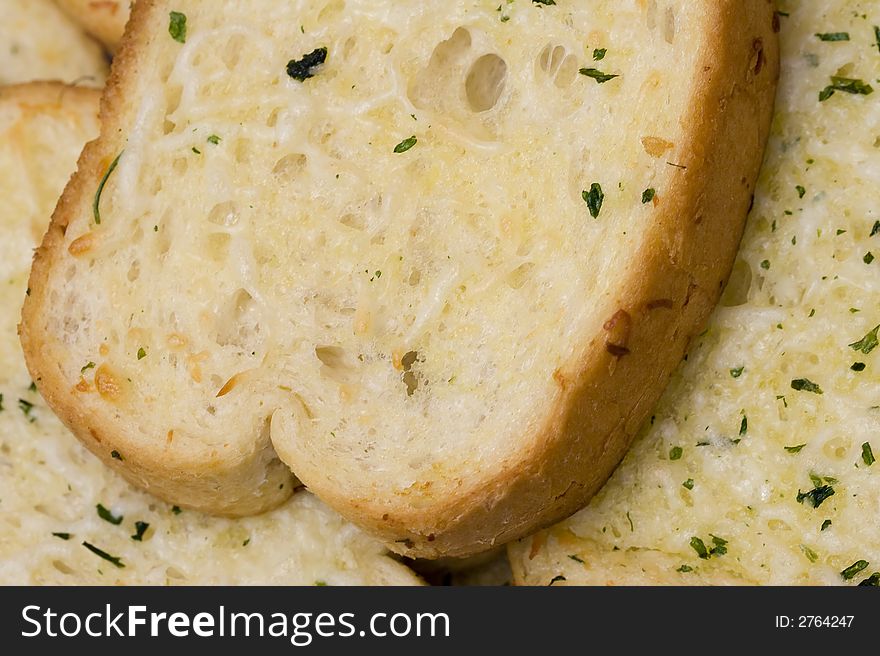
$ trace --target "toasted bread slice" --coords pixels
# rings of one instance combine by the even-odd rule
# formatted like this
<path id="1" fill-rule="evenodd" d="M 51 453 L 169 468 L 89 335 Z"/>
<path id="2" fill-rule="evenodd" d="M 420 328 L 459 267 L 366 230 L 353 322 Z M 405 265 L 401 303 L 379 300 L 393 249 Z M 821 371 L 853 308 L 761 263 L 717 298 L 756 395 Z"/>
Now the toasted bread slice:
<path id="1" fill-rule="evenodd" d="M 55 2 L 88 32 L 103 43 L 111 53 L 116 51 L 122 38 L 130 13 L 130 6 L 134 0 L 55 0 Z"/>
<path id="2" fill-rule="evenodd" d="M 176 510 L 133 488 L 91 456 L 75 441 L 31 387 L 16 332 L 20 307 L 25 296 L 32 251 L 42 237 L 57 199 L 74 169 L 84 143 L 98 135 L 99 91 L 46 83 L 0 88 L 0 313 L 0 489 L 0 585 L 190 584 L 421 585 L 421 580 L 393 558 L 379 542 L 365 535 L 308 493 L 301 492 L 280 510 L 237 522 Z M 119 524 L 109 524 L 95 510 L 100 503 Z M 102 551 L 106 558 L 84 546 L 84 542 Z"/>
<path id="3" fill-rule="evenodd" d="M 880 78 L 880 57 L 868 47 L 874 36 L 846 0 L 792 2 L 790 14 L 783 18 L 783 80 L 768 155 L 740 256 L 722 302 L 656 409 L 655 416 L 611 480 L 586 510 L 547 531 L 509 547 L 517 582 L 543 586 L 561 574 L 569 584 L 724 584 L 733 581 L 756 585 L 859 585 L 880 570 L 880 523 L 874 520 L 880 501 L 880 415 L 878 411 L 880 295 L 877 270 L 880 253 L 880 213 L 874 200 L 880 176 L 874 130 L 853 130 L 853 126 L 880 126 L 880 108 L 874 96 L 838 92 L 820 103 L 819 96 L 845 61 L 849 77 L 870 81 Z M 820 41 L 815 35 L 828 27 L 853 35 L 849 42 Z M 862 561 L 870 564 L 863 570 L 843 571 Z M 821 65 L 804 66 L 808 53 Z"/>
<path id="4" fill-rule="evenodd" d="M 4 0 L 0 5 L 0 84 L 6 85 L 38 80 L 56 80 L 88 86 L 103 86 L 108 70 L 108 64 L 101 46 L 88 36 L 50 0 Z"/>
<path id="5" fill-rule="evenodd" d="M 212 2 L 152 0 L 136 4 L 105 100 L 102 138 L 86 151 L 35 260 L 21 334 L 29 366 L 48 402 L 88 447 L 138 485 L 179 504 L 225 514 L 253 513 L 281 501 L 286 464 L 327 503 L 410 556 L 468 555 L 523 535 L 580 508 L 608 478 L 717 300 L 736 253 L 768 130 L 778 63 L 772 4 L 765 0 L 518 3 L 498 9 L 483 2 L 336 1 L 313 4 L 240 2 L 218 11 Z"/>

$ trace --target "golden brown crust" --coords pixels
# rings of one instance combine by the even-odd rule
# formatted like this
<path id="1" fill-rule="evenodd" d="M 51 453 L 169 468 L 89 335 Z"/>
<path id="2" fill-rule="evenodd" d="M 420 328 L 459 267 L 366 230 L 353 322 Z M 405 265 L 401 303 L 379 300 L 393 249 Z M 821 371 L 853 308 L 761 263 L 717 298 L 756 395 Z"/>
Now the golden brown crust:
<path id="1" fill-rule="evenodd" d="M 47 333 L 41 317 L 51 311 L 48 280 L 64 260 L 65 231 L 72 217 L 82 210 L 110 162 L 124 148 L 122 123 L 127 98 L 135 97 L 140 63 L 136 55 L 148 37 L 148 25 L 153 15 L 156 2 L 145 0 L 135 6 L 131 19 L 132 29 L 123 40 L 120 51 L 115 59 L 101 105 L 102 134 L 99 139 L 87 145 L 80 158 L 77 172 L 63 193 L 41 246 L 36 250 L 29 285 L 31 291 L 23 308 L 20 335 L 27 365 L 45 400 L 68 428 L 98 457 L 132 483 L 171 503 L 228 516 L 245 516 L 260 513 L 276 507 L 290 496 L 297 486 L 289 470 L 267 449 L 268 435 L 245 451 L 207 445 L 169 433 L 166 442 L 137 440 L 136 432 L 114 431 L 109 428 L 120 422 L 109 405 L 85 404 L 82 397 L 67 381 L 57 363 L 66 359 L 63 347 Z M 173 457 L 167 447 L 174 442 Z"/>
<path id="2" fill-rule="evenodd" d="M 663 391 L 692 338 L 702 330 L 730 274 L 747 217 L 769 132 L 779 72 L 778 24 L 772 0 L 718 0 L 706 9 L 707 32 L 715 36 L 702 58 L 704 64 L 691 115 L 686 120 L 690 140 L 685 161 L 670 163 L 679 169 L 656 214 L 651 233 L 641 251 L 631 259 L 639 265 L 617 289 L 617 311 L 609 316 L 605 334 L 586 344 L 580 358 L 554 375 L 564 394 L 543 430 L 534 436 L 530 450 L 513 462 L 506 462 L 483 485 L 447 500 L 444 508 L 433 507 L 430 515 L 402 504 L 392 513 L 380 502 L 351 503 L 340 489 L 335 495 L 320 490 L 326 501 L 352 520 L 379 534 L 396 551 L 413 557 L 464 556 L 515 540 L 559 521 L 585 506 L 616 468 Z"/>

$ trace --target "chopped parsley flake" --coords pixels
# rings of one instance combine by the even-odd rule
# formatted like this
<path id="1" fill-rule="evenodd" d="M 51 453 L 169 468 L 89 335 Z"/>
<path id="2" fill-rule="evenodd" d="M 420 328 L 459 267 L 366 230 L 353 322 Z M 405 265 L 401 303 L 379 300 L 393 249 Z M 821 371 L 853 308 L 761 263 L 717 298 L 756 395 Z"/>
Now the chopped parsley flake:
<path id="1" fill-rule="evenodd" d="M 875 463 L 875 459 L 870 442 L 865 442 L 862 446 L 862 459 L 866 466 L 870 466 Z"/>
<path id="2" fill-rule="evenodd" d="M 602 48 L 600 49 L 594 49 L 593 54 L 593 61 L 600 61 L 604 59 L 607 53 L 607 48 Z"/>
<path id="3" fill-rule="evenodd" d="M 180 515 L 182 512 L 181 508 L 176 505 L 172 507 L 171 512 L 175 515 Z"/>
<path id="4" fill-rule="evenodd" d="M 878 345 L 880 342 L 878 339 L 878 332 L 880 332 L 880 325 L 878 325 L 864 337 L 860 340 L 848 345 L 854 350 L 862 353 L 866 355 L 870 354 Z"/>
<path id="5" fill-rule="evenodd" d="M 819 38 L 820 40 L 828 42 L 833 42 L 850 41 L 850 37 L 849 33 L 845 32 L 834 32 L 832 33 L 817 33 L 815 36 Z"/>
<path id="6" fill-rule="evenodd" d="M 797 391 L 801 391 L 813 393 L 821 395 L 823 392 L 819 385 L 807 379 L 796 379 L 791 381 L 791 388 Z"/>
<path id="7" fill-rule="evenodd" d="M 169 33 L 174 40 L 182 44 L 186 42 L 187 32 L 187 18 L 185 14 L 175 11 L 170 12 Z"/>
<path id="8" fill-rule="evenodd" d="M 798 492 L 797 497 L 798 503 L 804 503 L 805 499 L 809 501 L 813 508 L 819 508 L 825 500 L 834 495 L 835 491 L 833 487 L 829 485 L 821 485 L 806 493 Z"/>
<path id="9" fill-rule="evenodd" d="M 294 79 L 302 82 L 315 76 L 315 69 L 326 62 L 328 51 L 327 47 L 321 47 L 305 55 L 300 60 L 291 60 L 287 65 L 287 74 Z"/>
<path id="10" fill-rule="evenodd" d="M 689 478 L 689 479 L 685 481 L 682 485 L 687 489 L 692 491 L 695 485 L 695 484 L 694 480 Z"/>
<path id="11" fill-rule="evenodd" d="M 124 518 L 122 515 L 118 516 L 114 516 L 111 511 L 99 503 L 96 507 L 97 513 L 99 517 L 103 520 L 108 522 L 114 525 L 120 525 Z"/>
<path id="12" fill-rule="evenodd" d="M 854 563 L 842 571 L 840 573 L 843 579 L 848 581 L 852 579 L 869 566 L 869 562 L 864 560 L 859 560 Z"/>
<path id="13" fill-rule="evenodd" d="M 136 533 L 130 537 L 133 541 L 143 542 L 143 537 L 150 525 L 148 523 L 141 521 L 135 522 Z"/>
<path id="14" fill-rule="evenodd" d="M 533 3 L 536 4 L 548 6 L 552 5 L 556 5 L 556 4 L 555 0 L 532 0 Z"/>
<path id="15" fill-rule="evenodd" d="M 87 542 L 83 542 L 82 545 L 94 554 L 109 562 L 118 568 L 126 568 L 119 557 L 115 557 Z"/>
<path id="16" fill-rule="evenodd" d="M 215 145 L 219 145 L 221 138 L 216 135 L 212 135 L 207 138 L 207 142 L 212 144 Z"/>
<path id="17" fill-rule="evenodd" d="M 806 445 L 806 443 L 795 446 L 787 446 L 783 448 L 789 453 L 796 454 L 800 452 Z"/>
<path id="18" fill-rule="evenodd" d="M 857 372 L 861 372 L 865 370 L 867 365 L 863 362 L 856 362 L 851 365 L 850 369 L 853 371 Z"/>
<path id="19" fill-rule="evenodd" d="M 651 203 L 656 197 L 656 190 L 652 188 L 644 190 L 642 197 L 642 203 L 645 204 Z"/>
<path id="20" fill-rule="evenodd" d="M 827 519 L 823 521 L 820 531 L 824 531 L 828 529 L 828 528 L 832 526 L 832 520 L 828 519 Z"/>
<path id="21" fill-rule="evenodd" d="M 579 563 L 583 564 L 584 562 L 581 558 L 576 555 L 569 555 L 568 557 L 572 560 Z"/>
<path id="22" fill-rule="evenodd" d="M 32 412 L 34 407 L 34 404 L 24 399 L 18 399 L 18 406 L 26 418 L 32 423 L 36 421 L 36 418 L 32 416 Z"/>
<path id="23" fill-rule="evenodd" d="M 679 446 L 675 446 L 670 450 L 669 455 L 669 460 L 675 461 L 681 459 L 683 453 L 683 449 Z"/>
<path id="24" fill-rule="evenodd" d="M 53 536 L 62 540 L 68 541 L 71 537 L 71 534 L 69 533 L 60 532 L 59 532 L 52 533 Z"/>
<path id="25" fill-rule="evenodd" d="M 801 200 L 806 195 L 806 191 L 805 187 L 802 186 L 797 184 L 796 189 Z"/>
<path id="26" fill-rule="evenodd" d="M 864 587 L 862 586 L 873 587 L 880 587 L 880 572 L 875 572 L 869 577 L 865 579 L 858 584 L 858 587 Z"/>
<path id="27" fill-rule="evenodd" d="M 730 369 L 730 374 L 732 378 L 739 378 L 742 374 L 744 370 L 744 367 L 740 367 L 736 368 Z"/>
<path id="28" fill-rule="evenodd" d="M 100 206 L 100 201 L 105 187 L 110 177 L 117 167 L 119 163 L 122 153 L 120 153 L 111 163 L 100 182 L 93 201 L 93 213 L 95 224 L 100 225 L 101 223 Z"/>
<path id="29" fill-rule="evenodd" d="M 559 582 L 563 582 L 567 581 L 566 577 L 562 575 L 557 575 L 559 576 L 556 576 L 550 581 L 549 586 L 553 586 L 555 583 Z"/>
<path id="30" fill-rule="evenodd" d="M 616 74 L 607 74 L 602 72 L 595 68 L 581 68 L 579 71 L 580 74 L 593 79 L 598 83 L 603 84 L 620 76 Z"/>
<path id="31" fill-rule="evenodd" d="M 876 235 L 880 234 L 880 220 L 876 221 L 869 236 L 872 237 L 876 236 Z"/>
<path id="32" fill-rule="evenodd" d="M 124 461 L 124 459 L 118 450 L 113 450 L 111 453 L 111 457 L 116 460 L 123 461 Z"/>
<path id="33" fill-rule="evenodd" d="M 830 85 L 824 88 L 819 95 L 819 101 L 823 102 L 831 98 L 838 91 L 854 95 L 869 95 L 873 93 L 873 87 L 863 81 L 863 80 L 832 76 Z"/>
<path id="34" fill-rule="evenodd" d="M 405 153 L 414 147 L 418 142 L 417 136 L 413 136 L 406 139 L 399 143 L 394 149 L 394 154 L 401 154 Z"/>
<path id="35" fill-rule="evenodd" d="M 583 191 L 582 195 L 583 199 L 587 204 L 590 214 L 594 219 L 598 218 L 604 202 L 605 196 L 603 191 L 601 185 L 597 183 L 593 183 L 589 191 Z"/>
<path id="36" fill-rule="evenodd" d="M 702 539 L 695 536 L 691 538 L 690 545 L 701 559 L 707 560 L 716 555 L 720 556 L 727 553 L 727 541 L 719 537 L 710 534 L 713 546 L 708 548 Z"/>
<path id="37" fill-rule="evenodd" d="M 747 416 L 743 416 L 740 427 L 739 434 L 741 436 L 745 435 L 747 433 L 748 429 L 748 420 Z"/>
<path id="38" fill-rule="evenodd" d="M 864 257 L 863 259 L 864 263 L 870 265 L 875 260 L 875 256 L 871 252 L 867 252 Z"/>
<path id="39" fill-rule="evenodd" d="M 147 357 L 147 353 L 145 349 L 143 347 L 139 348 L 137 354 L 137 358 L 139 361 Z"/>
<path id="40" fill-rule="evenodd" d="M 675 571 L 682 573 L 689 573 L 694 571 L 693 568 L 688 565 L 684 564 L 686 565 L 682 565 Z"/>

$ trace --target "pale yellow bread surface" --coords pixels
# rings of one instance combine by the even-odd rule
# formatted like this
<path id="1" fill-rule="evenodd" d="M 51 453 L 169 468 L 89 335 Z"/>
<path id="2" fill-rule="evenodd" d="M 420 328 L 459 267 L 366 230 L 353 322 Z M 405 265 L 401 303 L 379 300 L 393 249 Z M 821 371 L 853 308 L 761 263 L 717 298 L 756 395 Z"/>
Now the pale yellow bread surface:
<path id="1" fill-rule="evenodd" d="M 854 585 L 880 570 L 880 464 L 869 464 L 880 451 L 880 351 L 874 349 L 880 310 L 880 211 L 875 199 L 880 180 L 880 95 L 876 92 L 880 61 L 873 25 L 880 25 L 880 12 L 875 2 L 805 0 L 780 2 L 783 74 L 771 143 L 741 255 L 721 307 L 675 377 L 655 416 L 612 479 L 586 511 L 509 549 L 517 582 L 536 585 L 585 584 L 589 585 L 672 584 Z M 820 103 L 819 95 L 837 75 L 872 85 L 870 96 L 840 92 Z M 711 550 L 713 535 L 727 541 L 726 551 L 702 560 L 690 542 L 696 536 Z M 850 40 L 824 41 L 816 34 L 846 33 Z M 862 560 L 867 565 L 847 579 L 840 573 Z"/>
<path id="2" fill-rule="evenodd" d="M 0 84 L 12 84 L 38 80 L 55 80 L 89 86 L 103 86 L 109 66 L 101 47 L 50 0 L 1 0 L 0 5 Z"/>
<path id="3" fill-rule="evenodd" d="M 73 170 L 84 143 L 98 134 L 98 92 L 54 83 L 0 88 L 0 358 L 0 585 L 91 585 L 238 584 L 417 585 L 422 582 L 410 570 L 388 556 L 387 550 L 307 493 L 299 491 L 287 505 L 269 514 L 238 521 L 218 519 L 191 512 L 175 513 L 171 507 L 131 487 L 82 448 L 31 388 L 17 337 L 18 311 L 25 296 L 32 251 L 40 241 L 57 198 Z M 85 541 L 125 565 L 121 569 L 82 546 Z M 116 526 L 97 515 L 98 503 L 122 522 Z M 137 521 L 150 524 L 138 542 Z"/>
<path id="4" fill-rule="evenodd" d="M 115 52 L 122 38 L 130 12 L 130 7 L 134 0 L 55 0 L 55 2 L 88 32 L 103 43 L 111 52 Z"/>
<path id="5" fill-rule="evenodd" d="M 566 516 L 583 505 L 611 473 L 713 306 L 733 261 L 763 150 L 779 62 L 768 0 L 515 2 L 498 7 L 482 1 L 353 0 L 228 3 L 149 0 L 136 5 L 105 99 L 102 139 L 87 150 L 35 261 L 22 332 L 29 366 L 49 404 L 91 450 L 133 482 L 174 503 L 230 516 L 255 513 L 283 502 L 292 471 L 330 505 L 407 555 L 433 557 L 481 552 Z M 295 62 L 326 47 L 326 63 L 299 71 Z"/>

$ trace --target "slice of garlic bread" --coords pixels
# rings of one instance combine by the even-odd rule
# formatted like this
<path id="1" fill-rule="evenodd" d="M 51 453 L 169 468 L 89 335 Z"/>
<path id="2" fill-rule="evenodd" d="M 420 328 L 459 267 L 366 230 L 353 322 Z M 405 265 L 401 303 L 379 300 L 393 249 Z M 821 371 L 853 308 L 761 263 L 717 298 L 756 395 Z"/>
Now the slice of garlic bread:
<path id="1" fill-rule="evenodd" d="M 880 565 L 880 466 L 874 459 L 880 452 L 880 352 L 877 348 L 880 319 L 880 213 L 876 201 L 880 170 L 876 165 L 880 115 L 876 94 L 823 93 L 842 69 L 851 79 L 873 84 L 880 76 L 873 24 L 880 22 L 878 7 L 846 0 L 792 0 L 782 3 L 783 80 L 766 163 L 740 257 L 722 303 L 671 384 L 652 421 L 606 487 L 587 509 L 549 530 L 509 548 L 517 582 L 544 586 L 562 575 L 568 584 L 660 584 L 841 585 L 876 584 Z M 816 37 L 830 28 L 848 35 L 848 41 L 827 41 Z"/>
<path id="2" fill-rule="evenodd" d="M 419 585 L 422 580 L 390 556 L 386 549 L 307 493 L 299 493 L 280 510 L 257 517 L 234 521 L 176 510 L 129 486 L 79 445 L 40 399 L 26 370 L 16 332 L 21 303 L 25 297 L 32 250 L 43 236 L 52 211 L 86 141 L 98 135 L 99 91 L 42 83 L 0 89 L 0 349 L 0 585 L 190 584 Z"/>
<path id="3" fill-rule="evenodd" d="M 108 70 L 108 64 L 101 46 L 88 36 L 50 0 L 3 0 L 0 4 L 0 84 L 6 85 L 37 80 L 56 80 L 90 86 L 103 86 Z"/>
<path id="4" fill-rule="evenodd" d="M 90 34 L 101 41 L 111 53 L 116 51 L 123 35 L 130 13 L 130 6 L 134 0 L 54 0 L 58 5 Z"/>
<path id="5" fill-rule="evenodd" d="M 87 150 L 36 256 L 21 334 L 29 366 L 48 402 L 89 448 L 135 483 L 174 503 L 218 513 L 247 514 L 268 508 L 283 499 L 288 466 L 322 499 L 403 552 L 414 556 L 467 555 L 516 538 L 579 509 L 609 477 L 715 303 L 734 259 L 768 130 L 778 64 L 772 5 L 766 0 L 613 0 L 493 5 L 484 1 L 332 0 L 318 3 L 241 1 L 217 11 L 214 3 L 197 0 L 137 2 L 107 95 L 101 140 Z"/>

